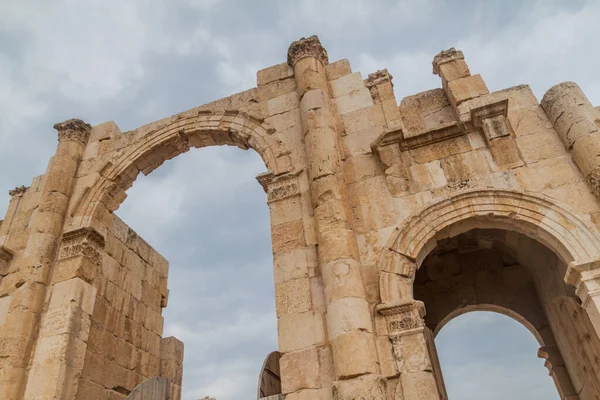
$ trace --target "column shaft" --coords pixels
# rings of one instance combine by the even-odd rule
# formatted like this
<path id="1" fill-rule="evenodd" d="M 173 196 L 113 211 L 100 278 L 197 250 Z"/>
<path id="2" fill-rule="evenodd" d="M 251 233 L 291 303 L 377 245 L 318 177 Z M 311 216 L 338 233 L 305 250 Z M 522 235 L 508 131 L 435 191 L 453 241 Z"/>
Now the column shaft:
<path id="1" fill-rule="evenodd" d="M 331 97 L 325 71 L 327 55 L 317 38 L 313 37 L 292 43 L 287 57 L 294 70 L 299 94 L 310 187 L 317 231 L 319 261 L 322 273 L 327 307 L 327 322 L 328 336 L 331 343 L 337 382 L 335 384 L 338 395 L 342 399 L 363 393 L 382 390 L 380 371 L 373 333 L 372 318 L 366 298 L 360 266 L 357 242 L 343 176 L 334 114 L 330 105 Z M 352 385 L 339 382 L 374 373 L 374 379 L 356 379 Z"/>

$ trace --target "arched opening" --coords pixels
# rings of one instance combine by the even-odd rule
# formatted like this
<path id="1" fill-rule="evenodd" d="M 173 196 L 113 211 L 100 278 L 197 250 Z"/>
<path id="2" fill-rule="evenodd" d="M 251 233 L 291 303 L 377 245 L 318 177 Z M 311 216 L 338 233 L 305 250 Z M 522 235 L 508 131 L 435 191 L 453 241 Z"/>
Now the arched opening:
<path id="1" fill-rule="evenodd" d="M 413 290 L 415 299 L 423 302 L 426 308 L 425 325 L 435 336 L 446 323 L 459 315 L 476 310 L 494 311 L 508 316 L 519 322 L 529 330 L 539 343 L 539 356 L 543 358 L 561 398 L 589 400 L 596 399 L 600 394 L 600 387 L 597 378 L 599 370 L 600 343 L 587 315 L 579 305 L 571 287 L 563 283 L 567 267 L 564 261 L 555 253 L 539 242 L 521 233 L 509 230 L 494 228 L 475 228 L 452 235 L 440 235 L 434 238 L 435 244 L 423 259 L 415 274 Z M 438 383 L 443 381 L 442 372 L 434 359 Z M 494 370 L 481 371 L 493 377 Z"/>
<path id="2" fill-rule="evenodd" d="M 491 400 L 518 399 L 543 400 L 556 400 L 560 399 L 542 359 L 537 358 L 537 352 L 540 345 L 538 341 L 525 326 L 512 318 L 497 312 L 479 311 L 474 310 L 456 315 L 439 330 L 435 340 L 449 399 L 474 400 L 484 398 Z"/>
<path id="3" fill-rule="evenodd" d="M 128 197 L 116 213 L 155 249 L 169 261 L 168 304 L 163 310 L 164 324 L 163 337 L 175 336 L 185 344 L 183 371 L 182 400 L 196 400 L 207 396 L 225 400 L 241 398 L 256 390 L 257 378 L 265 356 L 277 348 L 277 326 L 275 310 L 268 207 L 265 200 L 265 194 L 254 177 L 264 171 L 264 164 L 255 152 L 246 152 L 227 146 L 195 150 L 171 160 L 146 177 L 139 177 L 127 193 Z"/>
<path id="4" fill-rule="evenodd" d="M 96 293 L 92 321 L 78 394 L 84 398 L 128 395 L 140 382 L 155 376 L 166 376 L 179 383 L 182 373 L 183 345 L 177 339 L 163 337 L 172 334 L 197 345 L 185 352 L 197 367 L 186 368 L 188 387 L 184 400 L 216 395 L 219 399 L 238 398 L 245 392 L 256 392 L 256 380 L 265 356 L 277 348 L 274 339 L 277 335 L 274 308 L 281 312 L 281 304 L 272 305 L 274 280 L 269 242 L 275 252 L 292 251 L 305 244 L 304 230 L 289 233 L 288 224 L 302 227 L 303 217 L 298 199 L 306 194 L 298 189 L 299 173 L 292 173 L 291 151 L 272 137 L 274 130 L 265 122 L 241 111 L 210 111 L 195 109 L 142 127 L 132 132 L 120 133 L 114 123 L 107 123 L 111 132 L 92 146 L 93 151 L 83 163 L 73 196 L 76 200 L 66 223 L 70 236 L 95 239 L 98 273 L 90 280 Z M 231 155 L 231 148 L 187 155 L 157 171 L 144 186 L 144 178 L 129 192 L 137 178 L 151 173 L 164 163 L 192 149 L 223 145 L 256 150 L 248 153 Z M 180 182 L 160 184 L 150 181 L 167 177 L 173 166 L 180 165 L 186 176 Z M 121 210 L 133 226 L 129 227 L 115 214 L 128 195 L 135 197 L 128 214 L 128 205 Z M 201 160 L 205 154 L 221 154 L 220 160 L 204 165 L 185 165 L 188 160 Z M 169 262 L 132 229 L 139 230 L 170 259 L 174 274 L 169 273 Z M 212 270 L 203 275 L 191 267 L 202 262 L 213 265 Z M 283 205 L 293 218 L 290 222 L 272 210 Z M 194 322 L 190 325 L 168 322 L 176 314 Z M 280 298 L 289 295 L 289 286 L 274 284 Z M 267 197 L 253 178 L 266 168 L 269 172 L 259 179 Z M 167 325 L 163 326 L 163 311 L 169 301 L 176 303 L 167 311 Z M 220 348 L 237 354 L 235 359 L 218 354 Z M 180 386 L 171 384 L 172 398 L 179 398 Z M 191 195 L 193 186 L 205 193 L 204 199 Z M 204 291 L 210 297 L 203 302 L 193 297 Z M 206 230 L 203 235 L 189 227 L 195 223 Z M 309 292 L 295 297 L 308 305 Z M 257 309 L 261 315 L 256 319 L 248 311 Z M 261 255 L 253 259 L 248 255 L 257 249 Z M 150 193 L 137 193 L 148 186 L 153 186 Z M 211 376 L 209 385 L 197 376 Z M 161 214 L 165 216 L 163 228 L 158 226 Z M 226 191 L 228 181 L 237 191 Z M 202 177 L 220 186 L 212 188 Z M 178 198 L 172 194 L 179 190 L 185 193 Z M 208 362 L 205 354 L 216 351 Z M 168 292 L 173 281 L 179 287 Z M 271 305 L 261 310 L 257 303 Z M 135 204 L 136 197 L 146 205 Z M 110 354 L 104 354 L 107 347 L 113 349 Z M 240 162 L 252 158 L 249 165 Z M 188 271 L 178 271 L 182 264 Z M 196 391 L 189 382 L 198 384 Z M 270 220 L 265 204 L 269 204 Z M 173 280 L 167 285 L 170 274 Z"/>

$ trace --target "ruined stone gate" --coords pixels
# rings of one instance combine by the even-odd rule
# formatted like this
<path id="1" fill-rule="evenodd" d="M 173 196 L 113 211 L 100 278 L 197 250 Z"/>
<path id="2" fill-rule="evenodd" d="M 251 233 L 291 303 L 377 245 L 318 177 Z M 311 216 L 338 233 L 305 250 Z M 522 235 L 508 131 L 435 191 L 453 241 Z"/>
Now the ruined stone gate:
<path id="1" fill-rule="evenodd" d="M 0 398 L 7 400 L 123 400 L 139 383 L 156 376 L 172 378 L 173 400 L 179 397 L 183 345 L 175 338 L 163 338 L 162 308 L 167 306 L 168 262 L 114 215 L 140 171 L 146 175 L 166 161 L 192 148 L 226 144 L 254 150 L 263 158 L 267 172 L 257 177 L 267 194 L 271 220 L 282 395 L 288 400 L 390 400 L 445 399 L 446 395 L 433 337 L 453 317 L 472 310 L 493 310 L 515 318 L 532 332 L 562 399 L 600 400 L 600 110 L 593 107 L 575 83 L 562 83 L 548 90 L 540 104 L 527 85 L 490 93 L 481 76 L 471 74 L 461 52 L 451 49 L 434 56 L 433 72 L 441 77 L 442 87 L 397 100 L 392 89 L 392 77 L 383 69 L 363 78 L 344 60 L 330 63 L 317 37 L 297 41 L 290 45 L 287 62 L 259 71 L 255 88 L 124 133 L 111 121 L 93 127 L 77 119 L 57 124 L 58 146 L 45 174 L 35 178 L 30 186 L 13 189 L 7 214 L 0 227 Z"/>

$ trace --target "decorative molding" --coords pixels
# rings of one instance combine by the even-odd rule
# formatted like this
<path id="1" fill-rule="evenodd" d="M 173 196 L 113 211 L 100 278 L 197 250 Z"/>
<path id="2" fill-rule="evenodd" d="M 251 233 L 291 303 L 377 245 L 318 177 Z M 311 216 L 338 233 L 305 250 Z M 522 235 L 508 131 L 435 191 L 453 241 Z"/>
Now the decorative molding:
<path id="1" fill-rule="evenodd" d="M 588 260 L 581 262 L 573 261 L 568 265 L 564 280 L 569 285 L 573 286 L 575 290 L 575 294 L 582 302 L 581 306 L 585 309 L 592 296 L 600 295 L 600 292 L 598 282 L 600 282 L 600 260 Z M 589 281 L 593 281 L 591 285 L 587 285 Z"/>
<path id="2" fill-rule="evenodd" d="M 15 189 L 11 190 L 9 190 L 8 194 L 11 196 L 22 196 L 26 191 L 29 187 L 23 185 L 19 187 L 15 187 Z"/>
<path id="3" fill-rule="evenodd" d="M 501 137 L 510 136 L 511 128 L 507 119 L 508 105 L 508 98 L 500 101 L 482 106 L 471 110 L 471 119 L 474 127 L 482 129 L 488 142 Z"/>
<path id="4" fill-rule="evenodd" d="M 79 119 L 71 119 L 55 124 L 54 127 L 58 132 L 58 137 L 59 141 L 77 141 L 85 145 L 89 138 L 91 131 L 91 125 L 86 123 Z"/>
<path id="5" fill-rule="evenodd" d="M 424 303 L 420 301 L 411 300 L 406 302 L 389 304 L 381 304 L 377 306 L 377 311 L 386 317 L 390 337 L 395 336 L 401 336 L 423 328 L 424 326 L 423 318 L 425 315 L 425 310 Z"/>
<path id="6" fill-rule="evenodd" d="M 307 57 L 314 57 L 321 61 L 323 65 L 327 65 L 329 61 L 327 52 L 320 42 L 318 36 L 314 35 L 307 38 L 302 38 L 299 40 L 293 42 L 288 49 L 288 64 L 293 67 L 301 59 Z"/>
<path id="7" fill-rule="evenodd" d="M 94 229 L 90 227 L 86 227 L 70 231 L 63 234 L 60 252 L 59 259 L 63 259 L 81 255 L 85 256 L 98 265 L 100 265 L 102 260 L 102 254 L 101 250 L 104 248 L 105 242 L 104 237 Z"/>
<path id="8" fill-rule="evenodd" d="M 455 60 L 464 59 L 464 55 L 463 52 L 452 47 L 450 49 L 442 51 L 434 57 L 432 64 L 433 68 L 433 75 L 439 75 L 439 66 L 441 65 Z"/>
<path id="9" fill-rule="evenodd" d="M 263 188 L 268 198 L 268 202 L 276 201 L 300 194 L 300 190 L 299 186 L 298 177 L 301 171 L 302 170 L 292 173 L 279 176 L 274 176 L 272 172 L 264 173 L 257 176 L 256 178 Z"/>
<path id="10" fill-rule="evenodd" d="M 382 69 L 384 70 L 379 70 L 373 73 L 369 74 L 367 79 L 365 80 L 365 84 L 368 89 L 372 87 L 386 82 L 390 82 L 393 85 L 392 81 L 393 77 L 388 71 L 387 69 Z"/>

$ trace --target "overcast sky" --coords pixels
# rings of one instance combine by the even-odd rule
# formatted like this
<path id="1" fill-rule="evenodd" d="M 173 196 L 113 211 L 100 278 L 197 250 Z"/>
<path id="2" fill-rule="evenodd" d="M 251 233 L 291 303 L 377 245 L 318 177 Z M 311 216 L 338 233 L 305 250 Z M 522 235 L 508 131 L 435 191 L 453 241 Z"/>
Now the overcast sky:
<path id="1" fill-rule="evenodd" d="M 530 84 L 539 99 L 550 86 L 569 79 L 578 82 L 595 106 L 600 104 L 599 54 L 600 2 L 591 0 L 489 1 L 401 0 L 397 1 L 309 0 L 232 1 L 224 0 L 154 0 L 150 1 L 62 0 L 45 1 L 0 0 L 0 194 L 0 210 L 6 210 L 9 189 L 31 182 L 33 176 L 42 174 L 57 142 L 53 123 L 77 116 L 94 125 L 113 119 L 124 131 L 254 86 L 256 70 L 285 61 L 288 44 L 300 37 L 318 33 L 332 61 L 348 57 L 354 70 L 367 74 L 386 67 L 393 75 L 397 98 L 440 86 L 439 78 L 431 74 L 431 60 L 438 51 L 454 46 L 463 50 L 472 73 L 481 73 L 491 91 L 525 83 Z M 253 177 L 266 170 L 257 154 L 229 148 L 210 148 L 190 152 L 169 162 L 149 176 L 138 179 L 118 214 L 171 261 L 169 308 L 165 309 L 167 335 L 176 335 L 185 342 L 184 400 L 195 400 L 210 394 L 220 400 L 254 400 L 258 371 L 266 354 L 277 348 L 268 213 L 264 193 Z M 442 330 L 437 342 L 451 400 L 548 399 L 558 398 L 541 360 L 536 358 L 537 343 L 526 329 L 506 317 L 476 312 L 456 319 Z"/>

